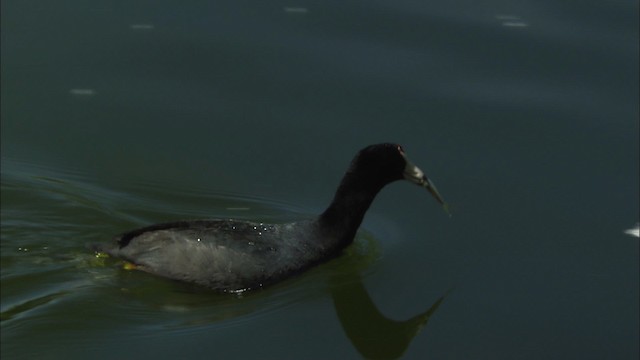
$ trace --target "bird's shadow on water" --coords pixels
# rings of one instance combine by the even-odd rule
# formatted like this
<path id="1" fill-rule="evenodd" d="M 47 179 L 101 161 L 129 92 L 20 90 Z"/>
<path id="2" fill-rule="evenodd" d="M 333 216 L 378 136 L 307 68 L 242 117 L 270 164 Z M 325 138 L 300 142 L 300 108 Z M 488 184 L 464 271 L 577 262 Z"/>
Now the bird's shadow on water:
<path id="1" fill-rule="evenodd" d="M 361 355 L 368 359 L 395 359 L 401 357 L 416 336 L 425 326 L 447 296 L 448 292 L 437 299 L 423 311 L 403 321 L 390 319 L 378 309 L 363 282 L 363 276 L 375 269 L 375 263 L 379 258 L 376 247 L 377 241 L 369 234 L 361 232 L 357 243 L 346 250 L 343 255 L 302 275 L 266 289 L 238 294 L 220 294 L 198 286 L 167 280 L 136 271 L 118 271 L 117 281 L 122 295 L 141 302 L 146 309 L 153 308 L 160 311 L 153 316 L 157 321 L 159 313 L 163 313 L 167 320 L 163 325 L 179 333 L 200 331 L 203 327 L 221 329 L 231 326 L 241 326 L 264 316 L 304 302 L 330 295 L 338 318 L 346 336 Z"/>

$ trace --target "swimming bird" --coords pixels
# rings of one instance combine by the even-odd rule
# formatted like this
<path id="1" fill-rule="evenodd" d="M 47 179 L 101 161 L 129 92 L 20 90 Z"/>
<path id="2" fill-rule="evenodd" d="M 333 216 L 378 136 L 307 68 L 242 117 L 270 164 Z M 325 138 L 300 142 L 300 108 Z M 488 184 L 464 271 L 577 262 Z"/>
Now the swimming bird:
<path id="1" fill-rule="evenodd" d="M 220 292 L 240 292 L 262 288 L 295 275 L 337 256 L 346 247 L 351 244 L 367 210 L 378 192 L 386 185 L 397 180 L 405 179 L 427 189 L 436 200 L 446 208 L 446 204 L 433 184 L 421 170 L 408 160 L 402 147 L 396 144 L 384 143 L 368 146 L 357 153 L 340 183 L 332 201 L 324 212 L 312 219 L 280 224 L 268 224 L 230 220 L 189 220 L 153 225 L 128 232 L 116 237 L 114 243 L 94 246 L 95 250 L 126 261 L 136 269 L 167 278 L 201 285 Z"/>

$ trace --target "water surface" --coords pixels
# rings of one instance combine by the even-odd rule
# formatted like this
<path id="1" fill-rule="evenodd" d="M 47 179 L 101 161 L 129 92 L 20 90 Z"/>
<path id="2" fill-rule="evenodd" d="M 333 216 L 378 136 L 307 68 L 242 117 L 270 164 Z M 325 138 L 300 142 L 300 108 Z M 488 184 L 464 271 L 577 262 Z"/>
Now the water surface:
<path id="1" fill-rule="evenodd" d="M 629 1 L 565 3 L 508 1 L 282 2 L 229 1 L 182 3 L 167 1 L 2 1 L 1 214 L 1 358 L 207 358 L 316 359 L 337 358 L 478 359 L 636 359 L 639 355 L 639 264 L 637 228 L 639 220 L 638 2 Z M 401 142 L 411 160 L 428 173 L 452 208 L 450 219 L 425 191 L 406 183 L 391 184 L 374 202 L 353 245 L 343 256 L 294 279 L 254 294 L 228 296 L 122 269 L 116 261 L 95 257 L 86 244 L 109 240 L 118 233 L 159 222 L 197 218 L 233 218 L 280 223 L 308 217 L 325 209 L 354 152 L 367 145 L 385 141 Z"/>

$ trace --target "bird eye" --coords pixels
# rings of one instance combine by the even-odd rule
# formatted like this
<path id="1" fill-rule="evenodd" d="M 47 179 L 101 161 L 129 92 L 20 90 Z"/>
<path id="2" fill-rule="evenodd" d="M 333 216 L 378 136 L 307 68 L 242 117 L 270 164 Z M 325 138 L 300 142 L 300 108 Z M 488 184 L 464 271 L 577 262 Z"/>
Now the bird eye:
<path id="1" fill-rule="evenodd" d="M 404 151 L 402 147 L 403 146 L 397 145 L 397 148 L 400 153 L 404 155 Z"/>

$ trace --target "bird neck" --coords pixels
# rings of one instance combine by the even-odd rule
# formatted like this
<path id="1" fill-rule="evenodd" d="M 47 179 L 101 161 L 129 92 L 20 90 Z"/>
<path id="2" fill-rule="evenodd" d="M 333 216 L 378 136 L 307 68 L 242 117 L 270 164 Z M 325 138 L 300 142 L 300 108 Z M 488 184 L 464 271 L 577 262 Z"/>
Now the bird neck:
<path id="1" fill-rule="evenodd" d="M 357 231 L 362 222 L 365 214 L 377 194 L 385 184 L 373 184 L 358 176 L 355 173 L 351 172 L 346 174 L 337 190 L 333 200 L 326 210 L 319 217 L 319 221 L 321 228 L 327 231 L 326 236 L 334 240 L 338 246 L 345 247 L 352 242 Z"/>

